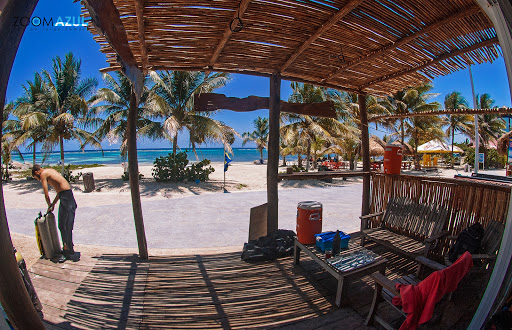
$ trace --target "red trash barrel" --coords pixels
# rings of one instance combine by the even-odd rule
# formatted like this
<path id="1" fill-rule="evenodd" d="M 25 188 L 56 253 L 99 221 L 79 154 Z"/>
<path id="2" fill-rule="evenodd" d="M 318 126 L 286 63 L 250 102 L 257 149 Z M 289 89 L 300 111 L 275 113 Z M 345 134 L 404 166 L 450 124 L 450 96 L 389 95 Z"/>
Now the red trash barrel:
<path id="1" fill-rule="evenodd" d="M 384 173 L 389 174 L 401 174 L 401 167 L 403 150 L 401 145 L 389 144 L 385 146 L 384 159 Z"/>
<path id="2" fill-rule="evenodd" d="M 297 222 L 296 229 L 298 241 L 303 244 L 315 244 L 316 240 L 314 235 L 321 233 L 322 229 L 322 205 L 320 202 L 312 201 L 304 201 L 298 203 L 297 210 Z"/>

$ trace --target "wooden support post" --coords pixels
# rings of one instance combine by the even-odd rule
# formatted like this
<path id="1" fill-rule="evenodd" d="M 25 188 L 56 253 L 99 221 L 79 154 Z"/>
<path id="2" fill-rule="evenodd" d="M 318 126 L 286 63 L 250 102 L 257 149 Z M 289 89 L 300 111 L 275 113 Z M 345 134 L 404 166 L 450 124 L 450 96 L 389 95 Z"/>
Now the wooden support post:
<path id="1" fill-rule="evenodd" d="M 279 127 L 280 105 L 280 94 L 281 78 L 279 74 L 273 74 L 270 79 L 270 93 L 269 116 L 268 154 L 267 171 L 267 202 L 268 206 L 267 215 L 267 234 L 270 234 L 278 229 L 278 178 L 279 152 Z"/>
<path id="2" fill-rule="evenodd" d="M 15 257 L 7 219 L 2 184 L 0 180 L 0 300 L 0 301 L 9 319 L 17 329 L 44 329 L 44 326 L 35 309 L 24 285 Z M 1 4 L 0 27 L 0 49 L 2 49 L 2 55 L 0 58 L 0 109 L 4 109 L 6 90 L 10 75 L 16 54 L 22 37 L 25 30 L 25 26 L 15 26 L 13 23 L 13 17 L 31 17 L 38 0 L 19 1 L 15 0 L 10 0 Z"/>
<path id="3" fill-rule="evenodd" d="M 129 181 L 131 190 L 132 204 L 135 225 L 140 258 L 144 259 L 148 259 L 148 253 L 143 218 L 140 195 L 139 182 L 139 175 L 137 155 L 136 127 L 138 106 L 138 102 L 137 102 L 135 93 L 132 89 L 130 100 L 130 107 L 128 117 L 127 136 L 128 134 L 128 163 Z"/>
<path id="4" fill-rule="evenodd" d="M 369 142 L 368 118 L 367 114 L 366 101 L 366 94 L 358 94 L 359 109 L 360 113 L 361 125 L 361 138 L 363 162 L 363 172 L 367 173 L 363 175 L 363 180 L 362 207 L 362 216 L 369 214 L 370 210 L 370 177 L 369 173 L 370 169 Z"/>

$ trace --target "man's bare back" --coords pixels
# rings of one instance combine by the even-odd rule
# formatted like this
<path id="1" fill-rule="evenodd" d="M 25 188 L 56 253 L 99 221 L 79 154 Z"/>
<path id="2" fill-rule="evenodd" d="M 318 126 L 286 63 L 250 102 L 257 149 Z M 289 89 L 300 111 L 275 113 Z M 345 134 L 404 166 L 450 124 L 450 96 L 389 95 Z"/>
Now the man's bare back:
<path id="1" fill-rule="evenodd" d="M 48 205 L 48 212 L 52 211 L 59 198 L 59 193 L 63 191 L 71 189 L 69 184 L 67 180 L 59 173 L 56 170 L 49 168 L 44 169 L 37 165 L 35 165 L 32 171 L 34 177 L 41 182 L 44 192 L 46 201 Z M 51 200 L 49 196 L 49 192 L 48 185 L 52 186 L 55 190 L 57 194 L 53 202 Z"/>
<path id="2" fill-rule="evenodd" d="M 55 170 L 50 168 L 46 168 L 41 171 L 40 177 L 41 181 L 46 180 L 48 184 L 54 188 L 57 193 L 58 193 L 65 190 L 69 190 L 70 186 L 67 180 L 59 173 Z"/>

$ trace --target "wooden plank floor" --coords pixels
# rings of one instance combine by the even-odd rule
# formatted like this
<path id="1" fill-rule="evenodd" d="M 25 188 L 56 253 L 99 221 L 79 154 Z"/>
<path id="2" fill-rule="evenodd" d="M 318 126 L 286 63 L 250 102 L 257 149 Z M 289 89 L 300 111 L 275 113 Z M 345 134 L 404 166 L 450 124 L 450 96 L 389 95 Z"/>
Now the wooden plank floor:
<path id="1" fill-rule="evenodd" d="M 150 261 L 143 262 L 134 255 L 104 255 L 93 257 L 85 256 L 78 262 L 53 263 L 47 260 L 40 260 L 31 268 L 31 277 L 42 302 L 45 319 L 49 328 L 80 329 L 114 328 L 119 329 L 151 329 L 156 328 L 179 329 L 240 329 L 263 328 L 304 329 L 362 329 L 373 297 L 373 284 L 368 276 L 351 282 L 342 308 L 335 307 L 334 301 L 337 282 L 308 257 L 302 255 L 300 266 L 294 267 L 292 257 L 280 259 L 274 262 L 251 264 L 240 261 L 240 252 L 209 255 L 167 256 L 150 257 Z M 452 302 L 442 306 L 448 311 L 433 328 L 464 328 L 471 319 L 471 308 L 475 309 L 474 288 L 461 285 Z M 389 260 L 387 275 L 392 279 L 414 272 L 415 264 L 369 244 L 370 248 L 384 255 Z M 391 307 L 381 303 L 381 313 L 386 315 L 387 320 L 399 326 L 403 320 Z"/>

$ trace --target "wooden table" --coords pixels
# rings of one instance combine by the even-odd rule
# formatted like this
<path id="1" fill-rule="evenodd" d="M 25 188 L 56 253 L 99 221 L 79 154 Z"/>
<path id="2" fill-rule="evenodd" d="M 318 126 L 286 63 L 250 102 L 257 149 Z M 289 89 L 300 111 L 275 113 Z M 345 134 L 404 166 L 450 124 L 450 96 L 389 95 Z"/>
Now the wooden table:
<path id="1" fill-rule="evenodd" d="M 300 259 L 300 252 L 302 251 L 313 259 L 318 264 L 338 280 L 338 282 L 335 302 L 338 307 L 341 306 L 341 301 L 343 294 L 346 290 L 347 282 L 352 279 L 356 278 L 360 278 L 378 271 L 382 274 L 385 274 L 387 260 L 381 256 L 377 257 L 375 261 L 361 267 L 345 271 L 341 271 L 331 265 L 326 261 L 325 256 L 321 251 L 316 249 L 315 245 L 307 245 L 300 243 L 295 237 L 294 244 L 294 264 L 298 266 Z M 341 255 L 346 255 L 366 249 L 358 244 L 349 244 L 348 248 L 342 250 Z"/>

